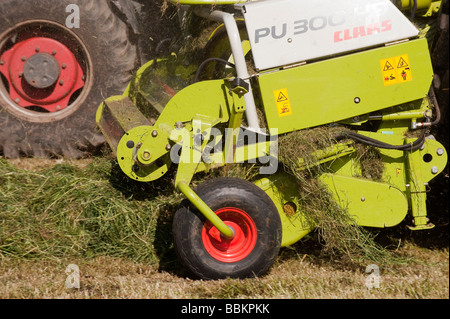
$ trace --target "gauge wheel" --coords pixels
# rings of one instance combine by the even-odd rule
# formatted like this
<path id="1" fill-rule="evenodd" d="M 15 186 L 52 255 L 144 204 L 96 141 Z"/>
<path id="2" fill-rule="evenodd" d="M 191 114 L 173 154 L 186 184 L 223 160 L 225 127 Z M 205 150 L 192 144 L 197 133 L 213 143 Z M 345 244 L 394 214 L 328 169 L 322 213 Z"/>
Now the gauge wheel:
<path id="1" fill-rule="evenodd" d="M 266 273 L 278 255 L 281 243 L 282 233 L 282 228 L 279 214 L 274 204 L 267 194 L 251 182 L 234 178 L 218 178 L 203 183 L 195 190 L 199 196 L 222 220 L 234 233 L 233 238 L 227 239 L 196 209 L 185 200 L 175 214 L 173 224 L 174 243 L 176 252 L 181 262 L 194 277 L 209 280 L 228 278 L 243 278 L 260 276 Z"/>
<path id="2" fill-rule="evenodd" d="M 137 66 L 137 48 L 129 39 L 127 25 L 116 16 L 110 2 L 105 0 L 69 0 L 50 2 L 46 0 L 1 0 L 0 5 L 0 18 L 2 22 L 0 32 L 0 154 L 8 158 L 15 158 L 23 156 L 80 158 L 96 150 L 104 143 L 104 139 L 96 128 L 95 113 L 102 100 L 113 95 L 122 94 Z"/>

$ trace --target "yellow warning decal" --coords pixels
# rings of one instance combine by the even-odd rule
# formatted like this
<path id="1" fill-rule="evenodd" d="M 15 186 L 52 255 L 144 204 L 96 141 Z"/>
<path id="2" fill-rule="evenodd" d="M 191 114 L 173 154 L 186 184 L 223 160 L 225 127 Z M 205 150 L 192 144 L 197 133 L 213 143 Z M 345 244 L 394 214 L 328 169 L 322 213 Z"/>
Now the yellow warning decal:
<path id="1" fill-rule="evenodd" d="M 411 67 L 410 66 L 408 55 L 403 55 L 399 56 L 386 59 L 380 60 L 380 64 L 383 77 L 383 81 L 385 86 L 412 81 Z"/>
<path id="2" fill-rule="evenodd" d="M 292 110 L 291 105 L 290 103 L 287 89 L 281 89 L 283 90 L 278 90 L 274 91 L 274 95 L 277 107 L 277 109 L 279 117 L 283 117 L 292 114 Z"/>

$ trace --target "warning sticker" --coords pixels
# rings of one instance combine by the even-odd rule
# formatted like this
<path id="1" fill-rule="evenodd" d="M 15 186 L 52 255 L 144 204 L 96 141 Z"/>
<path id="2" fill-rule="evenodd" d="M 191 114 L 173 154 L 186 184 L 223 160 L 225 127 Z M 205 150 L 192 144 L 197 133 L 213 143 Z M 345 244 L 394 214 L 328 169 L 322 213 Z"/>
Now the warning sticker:
<path id="1" fill-rule="evenodd" d="M 291 105 L 290 103 L 287 89 L 281 89 L 283 90 L 278 90 L 274 91 L 274 95 L 277 107 L 277 110 L 280 118 L 292 114 L 292 110 Z"/>
<path id="2" fill-rule="evenodd" d="M 387 59 L 381 60 L 380 64 L 383 77 L 383 81 L 385 86 L 412 81 L 412 77 L 410 65 L 408 55 L 399 56 Z"/>

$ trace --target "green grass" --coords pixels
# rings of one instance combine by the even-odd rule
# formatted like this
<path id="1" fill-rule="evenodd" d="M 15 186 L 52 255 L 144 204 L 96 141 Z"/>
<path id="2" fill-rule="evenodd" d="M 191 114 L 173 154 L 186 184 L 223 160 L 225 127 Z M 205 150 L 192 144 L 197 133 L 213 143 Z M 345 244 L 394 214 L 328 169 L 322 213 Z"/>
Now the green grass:
<path id="1" fill-rule="evenodd" d="M 171 212 L 181 199 L 165 180 L 151 185 L 134 183 L 120 174 L 109 159 L 97 159 L 83 169 L 68 164 L 56 165 L 37 172 L 31 172 L 15 168 L 4 160 L 0 160 L 0 256 L 33 259 L 56 258 L 68 256 L 91 257 L 102 255 L 130 258 L 137 261 L 144 261 L 150 263 L 158 263 L 155 245 L 155 235 L 161 226 L 157 221 L 164 218 L 166 212 Z"/>
<path id="2" fill-rule="evenodd" d="M 212 282 L 196 281 L 186 278 L 176 258 L 172 243 L 171 226 L 172 217 L 182 197 L 173 190 L 171 175 L 158 182 L 149 184 L 136 183 L 124 177 L 113 160 L 100 157 L 81 167 L 71 164 L 42 165 L 37 169 L 24 169 L 0 158 L 0 298 L 186 298 L 190 299 L 205 298 L 288 298 L 448 298 L 448 244 L 426 249 L 428 240 L 414 240 L 422 238 L 427 239 L 430 233 L 420 233 L 416 239 L 409 234 L 386 231 L 376 238 L 393 255 L 401 259 L 402 263 L 380 264 L 382 282 L 379 289 L 367 289 L 365 267 L 368 263 L 350 263 L 336 255 L 328 253 L 318 230 L 291 247 L 283 248 L 276 262 L 267 275 L 258 278 L 241 280 L 231 279 Z M 72 263 L 78 264 L 81 272 L 81 289 L 68 289 L 63 286 L 66 278 L 65 268 Z M 253 169 L 246 167 L 235 167 L 227 170 L 214 172 L 213 176 L 246 176 L 251 179 Z M 199 176 L 195 183 L 199 183 L 205 176 Z"/>

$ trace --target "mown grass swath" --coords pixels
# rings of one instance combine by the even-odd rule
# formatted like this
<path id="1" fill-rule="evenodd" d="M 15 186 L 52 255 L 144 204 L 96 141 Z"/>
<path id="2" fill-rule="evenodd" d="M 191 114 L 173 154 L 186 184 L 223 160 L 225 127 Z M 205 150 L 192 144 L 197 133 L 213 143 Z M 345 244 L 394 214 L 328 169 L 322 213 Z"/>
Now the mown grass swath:
<path id="1" fill-rule="evenodd" d="M 67 165 L 58 165 L 37 173 L 17 169 L 8 164 L 4 160 L 0 160 L 0 256 L 12 256 L 20 258 L 56 258 L 66 256 L 88 256 L 105 255 L 127 257 L 152 263 L 157 263 L 156 250 L 154 243 L 158 225 L 158 219 L 167 208 L 178 203 L 181 198 L 169 187 L 165 187 L 163 183 L 148 185 L 138 185 L 115 173 L 110 160 L 99 159 L 83 169 Z"/>
<path id="2" fill-rule="evenodd" d="M 132 181 L 124 176 L 113 160 L 100 157 L 84 168 L 64 164 L 55 166 L 36 172 L 21 170 L 0 159 L 0 256 L 11 256 L 19 258 L 57 258 L 67 256 L 92 257 L 102 255 L 125 257 L 157 265 L 171 247 L 171 219 L 183 197 L 174 190 L 171 174 L 155 182 L 145 184 Z M 297 179 L 301 209 L 317 229 L 324 252 L 346 257 L 353 262 L 362 262 L 368 260 L 386 261 L 388 253 L 373 240 L 373 236 L 362 227 L 358 227 L 344 208 L 338 206 L 317 179 L 323 168 L 312 164 L 303 170 L 298 170 L 296 159 L 302 157 L 306 163 L 314 163 L 314 158 L 308 157 L 313 151 L 336 143 L 335 137 L 343 132 L 341 128 L 326 127 L 292 133 L 281 137 L 279 145 L 280 159 L 285 169 Z M 257 166 L 249 165 L 233 165 L 198 176 L 193 183 L 200 183 L 205 179 L 220 176 L 233 176 L 252 180 L 256 178 Z M 365 166 L 378 169 L 369 173 L 377 177 L 382 166 L 373 150 L 362 148 L 357 153 L 370 164 Z"/>

